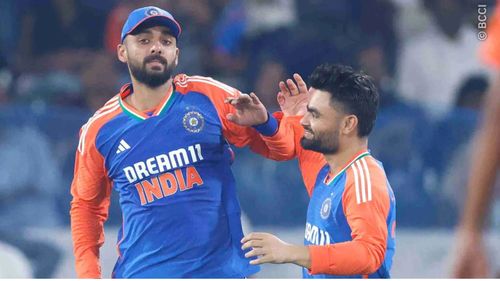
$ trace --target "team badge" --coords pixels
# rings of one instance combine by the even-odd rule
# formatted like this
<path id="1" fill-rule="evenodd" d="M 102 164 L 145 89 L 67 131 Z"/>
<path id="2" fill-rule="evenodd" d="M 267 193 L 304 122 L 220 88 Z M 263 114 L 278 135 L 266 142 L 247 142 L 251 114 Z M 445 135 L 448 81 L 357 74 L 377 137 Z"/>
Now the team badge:
<path id="1" fill-rule="evenodd" d="M 147 16 L 153 16 L 158 15 L 161 13 L 155 8 L 151 8 L 147 10 L 146 13 Z"/>
<path id="2" fill-rule="evenodd" d="M 320 215 L 322 219 L 326 219 L 329 217 L 331 209 L 332 202 L 331 198 L 327 198 L 322 204 L 320 212 Z"/>
<path id="3" fill-rule="evenodd" d="M 203 129 L 204 125 L 204 118 L 201 113 L 200 113 L 196 111 L 190 111 L 185 114 L 183 118 L 183 122 L 184 128 L 188 131 L 192 133 L 198 133 Z"/>

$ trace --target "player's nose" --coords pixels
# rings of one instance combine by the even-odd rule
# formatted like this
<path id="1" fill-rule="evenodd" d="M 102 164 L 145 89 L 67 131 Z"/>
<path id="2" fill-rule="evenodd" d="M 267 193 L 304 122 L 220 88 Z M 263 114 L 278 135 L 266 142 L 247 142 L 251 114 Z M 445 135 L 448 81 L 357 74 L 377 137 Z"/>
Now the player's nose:
<path id="1" fill-rule="evenodd" d="M 162 54 L 163 52 L 163 45 L 161 44 L 159 40 L 157 40 L 151 45 L 151 49 L 150 50 L 151 54 Z"/>
<path id="2" fill-rule="evenodd" d="M 304 127 L 310 126 L 309 125 L 309 114 L 307 111 L 302 118 L 301 117 L 300 124 Z"/>

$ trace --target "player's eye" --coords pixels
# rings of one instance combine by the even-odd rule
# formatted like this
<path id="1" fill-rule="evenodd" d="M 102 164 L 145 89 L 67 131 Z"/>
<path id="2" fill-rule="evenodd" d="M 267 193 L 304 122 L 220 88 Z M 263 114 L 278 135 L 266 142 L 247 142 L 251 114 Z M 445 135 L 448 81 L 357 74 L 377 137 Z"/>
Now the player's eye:
<path id="1" fill-rule="evenodd" d="M 172 43 L 172 41 L 167 39 L 168 40 L 162 40 L 162 43 L 167 46 L 170 46 Z"/>
<path id="2" fill-rule="evenodd" d="M 138 41 L 142 44 L 148 44 L 150 42 L 149 39 L 143 38 Z"/>

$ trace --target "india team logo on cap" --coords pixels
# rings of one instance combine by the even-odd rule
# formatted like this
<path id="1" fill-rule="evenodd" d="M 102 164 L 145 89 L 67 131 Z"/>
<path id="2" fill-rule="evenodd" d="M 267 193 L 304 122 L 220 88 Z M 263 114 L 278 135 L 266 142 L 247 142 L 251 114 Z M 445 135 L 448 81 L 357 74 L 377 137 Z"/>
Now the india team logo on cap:
<path id="1" fill-rule="evenodd" d="M 145 16 L 153 16 L 161 14 L 159 10 L 155 8 L 151 8 L 147 10 L 145 14 L 147 15 Z"/>
<path id="2" fill-rule="evenodd" d="M 202 114 L 196 111 L 190 111 L 185 114 L 183 118 L 183 122 L 184 128 L 188 131 L 192 133 L 198 133 L 203 129 L 204 125 L 204 118 Z"/>
<path id="3" fill-rule="evenodd" d="M 326 219 L 328 218 L 330 214 L 332 201 L 331 198 L 326 198 L 328 199 L 325 199 L 321 206 L 320 215 L 322 219 Z"/>
<path id="4" fill-rule="evenodd" d="M 178 38 L 181 32 L 181 26 L 174 18 L 170 13 L 160 8 L 152 6 L 148 6 L 136 9 L 130 13 L 126 21 L 123 26 L 121 34 L 121 42 L 125 41 L 125 37 L 141 26 L 144 22 L 152 22 L 153 24 L 168 27 L 175 38 Z"/>

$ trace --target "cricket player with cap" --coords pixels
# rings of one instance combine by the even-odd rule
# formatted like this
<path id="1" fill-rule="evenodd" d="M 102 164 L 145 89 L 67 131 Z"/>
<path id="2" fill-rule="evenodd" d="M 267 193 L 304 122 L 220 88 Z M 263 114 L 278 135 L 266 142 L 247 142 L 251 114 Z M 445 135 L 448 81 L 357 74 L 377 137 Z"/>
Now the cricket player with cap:
<path id="1" fill-rule="evenodd" d="M 123 86 L 120 92 L 95 113 L 81 129 L 71 190 L 71 225 L 77 276 L 83 278 L 101 278 L 99 249 L 104 243 L 103 225 L 107 218 L 111 192 L 118 192 L 123 223 L 118 235 L 116 247 L 118 254 L 112 277 L 117 278 L 210 277 L 245 278 L 257 272 L 260 267 L 250 264 L 239 244 L 243 236 L 240 218 L 240 208 L 235 189 L 235 182 L 230 167 L 233 156 L 228 145 L 248 146 L 257 153 L 274 160 L 284 160 L 293 156 L 293 148 L 285 143 L 276 119 L 268 113 L 254 93 L 248 95 L 211 78 L 181 74 L 172 76 L 179 59 L 178 39 L 181 34 L 181 26 L 168 11 L 150 6 L 132 11 L 123 27 L 121 41 L 117 48 L 118 60 L 127 64 L 132 82 Z"/>

